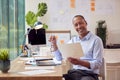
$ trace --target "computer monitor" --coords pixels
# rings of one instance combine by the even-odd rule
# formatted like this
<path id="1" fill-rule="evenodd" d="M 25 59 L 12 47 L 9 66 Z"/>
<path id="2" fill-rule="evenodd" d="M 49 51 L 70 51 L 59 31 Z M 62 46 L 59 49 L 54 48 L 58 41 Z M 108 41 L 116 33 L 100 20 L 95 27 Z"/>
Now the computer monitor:
<path id="1" fill-rule="evenodd" d="M 32 45 L 45 45 L 46 43 L 46 34 L 45 29 L 41 28 L 42 29 L 31 29 L 28 34 L 28 43 Z"/>

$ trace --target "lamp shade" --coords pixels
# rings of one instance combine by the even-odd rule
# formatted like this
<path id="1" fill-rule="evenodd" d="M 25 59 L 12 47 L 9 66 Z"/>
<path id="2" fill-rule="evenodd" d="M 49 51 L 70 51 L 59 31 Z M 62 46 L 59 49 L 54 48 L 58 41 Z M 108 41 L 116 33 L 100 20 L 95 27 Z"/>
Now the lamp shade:
<path id="1" fill-rule="evenodd" d="M 39 21 L 37 21 L 37 23 L 36 21 L 34 25 L 35 29 L 39 29 L 43 27 L 42 23 Z"/>

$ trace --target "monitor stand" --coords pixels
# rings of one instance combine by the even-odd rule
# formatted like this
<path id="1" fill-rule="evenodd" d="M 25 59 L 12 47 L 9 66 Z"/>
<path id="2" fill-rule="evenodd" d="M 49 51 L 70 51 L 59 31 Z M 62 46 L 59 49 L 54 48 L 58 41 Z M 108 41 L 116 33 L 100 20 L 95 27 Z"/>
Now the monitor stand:
<path id="1" fill-rule="evenodd" d="M 40 47 L 45 47 L 47 45 L 43 45 L 39 44 L 41 45 L 31 45 L 31 46 L 30 50 L 32 55 L 35 56 L 40 56 L 41 55 L 40 51 Z"/>

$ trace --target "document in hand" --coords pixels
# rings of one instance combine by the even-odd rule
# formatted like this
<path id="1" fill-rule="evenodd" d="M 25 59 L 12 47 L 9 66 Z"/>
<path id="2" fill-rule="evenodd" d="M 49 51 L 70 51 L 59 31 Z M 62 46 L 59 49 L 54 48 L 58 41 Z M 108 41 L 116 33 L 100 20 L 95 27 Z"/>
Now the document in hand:
<path id="1" fill-rule="evenodd" d="M 80 43 L 70 43 L 68 44 L 63 44 L 59 45 L 59 49 L 63 57 L 63 58 L 72 57 L 79 58 L 83 56 L 84 55 L 83 52 L 82 48 Z"/>

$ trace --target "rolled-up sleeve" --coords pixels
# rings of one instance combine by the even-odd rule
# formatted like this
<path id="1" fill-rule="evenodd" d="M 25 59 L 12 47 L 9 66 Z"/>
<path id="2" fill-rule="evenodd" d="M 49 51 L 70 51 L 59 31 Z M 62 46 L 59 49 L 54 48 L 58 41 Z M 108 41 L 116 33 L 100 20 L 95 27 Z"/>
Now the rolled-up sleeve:
<path id="1" fill-rule="evenodd" d="M 58 50 L 57 50 L 53 52 L 53 54 L 56 60 L 61 61 L 63 59 L 62 56 L 61 52 Z"/>

